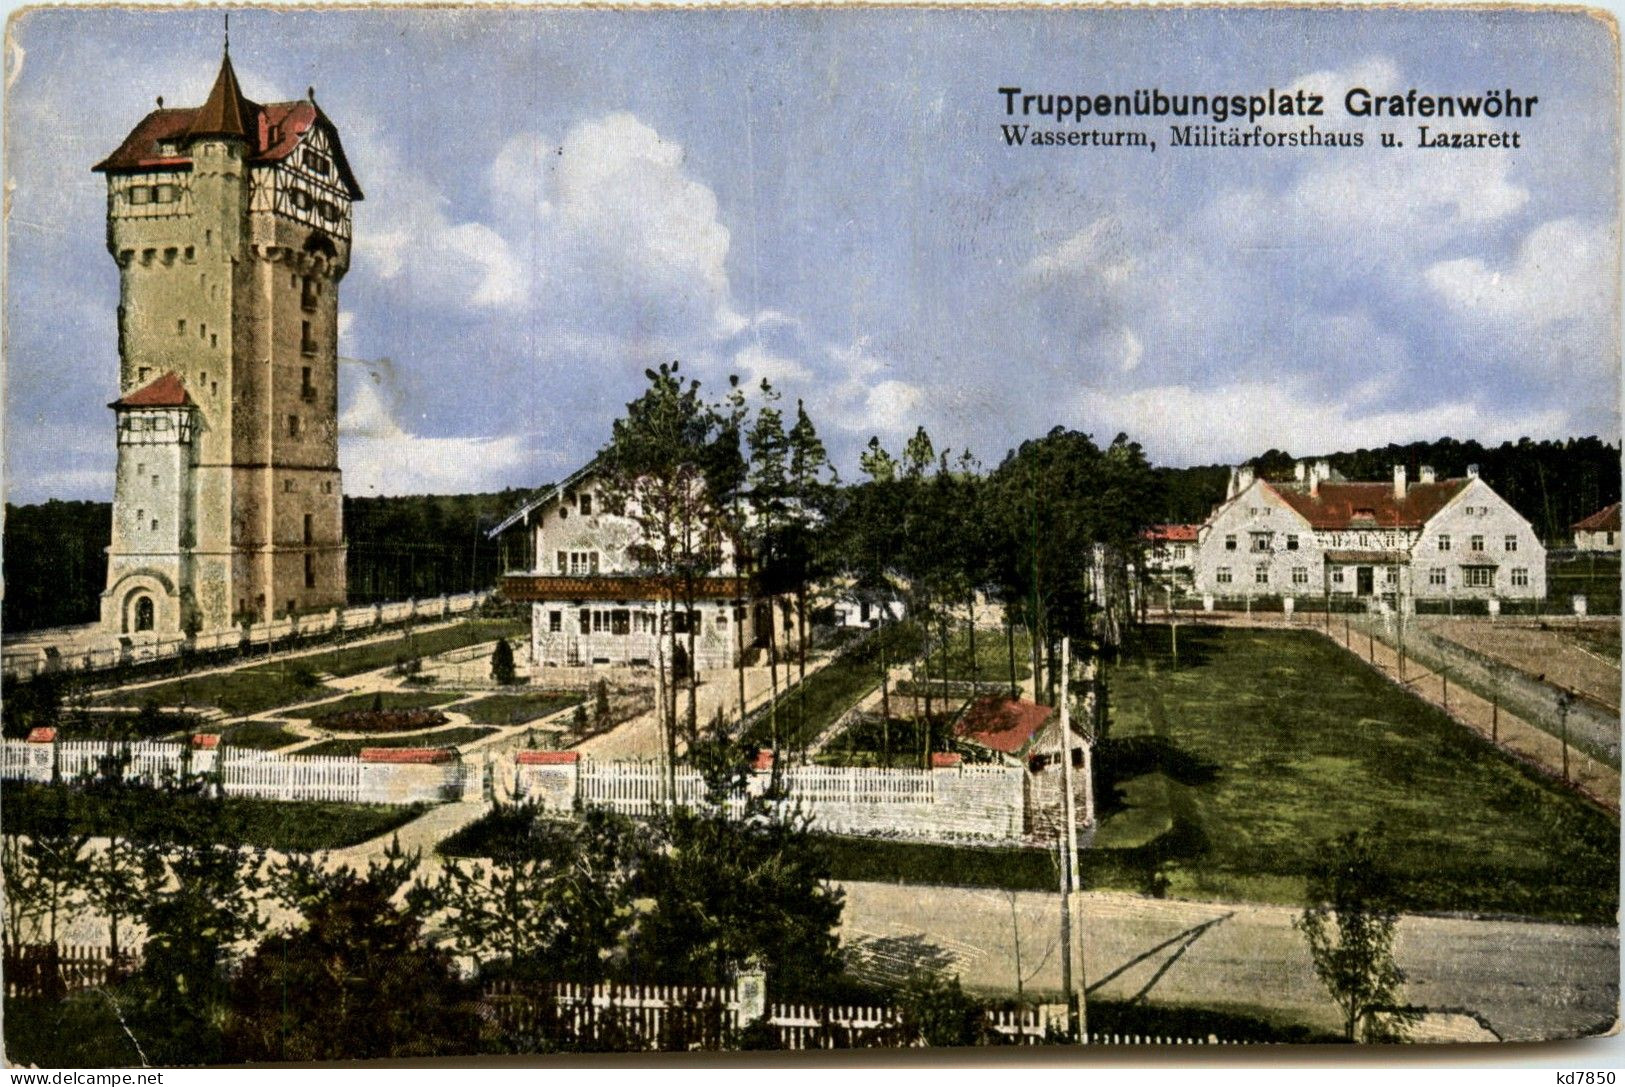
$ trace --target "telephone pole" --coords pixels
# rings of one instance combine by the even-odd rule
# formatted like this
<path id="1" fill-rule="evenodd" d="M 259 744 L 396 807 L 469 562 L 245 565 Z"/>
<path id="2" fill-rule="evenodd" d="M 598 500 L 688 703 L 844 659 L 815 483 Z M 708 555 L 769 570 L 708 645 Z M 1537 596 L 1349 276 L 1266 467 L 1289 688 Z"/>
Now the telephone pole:
<path id="1" fill-rule="evenodd" d="M 1068 1030 L 1082 1045 L 1087 1043 L 1083 974 L 1084 966 L 1079 955 L 1074 973 L 1073 904 L 1079 881 L 1075 804 L 1071 743 L 1069 682 L 1070 678 L 1069 637 L 1063 637 L 1061 649 L 1060 688 L 1060 736 L 1063 803 L 1065 826 L 1061 844 L 1066 853 L 1061 867 L 1062 899 L 1063 987 L 1066 991 Z"/>

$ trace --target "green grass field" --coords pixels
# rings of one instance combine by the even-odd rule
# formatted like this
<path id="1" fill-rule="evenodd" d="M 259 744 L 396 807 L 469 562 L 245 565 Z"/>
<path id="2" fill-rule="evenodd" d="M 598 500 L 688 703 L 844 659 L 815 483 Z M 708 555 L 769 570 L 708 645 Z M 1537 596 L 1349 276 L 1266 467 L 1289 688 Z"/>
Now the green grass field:
<path id="1" fill-rule="evenodd" d="M 789 749 L 798 748 L 814 739 L 843 713 L 879 685 L 881 648 L 884 641 L 890 664 L 901 663 L 904 646 L 917 650 L 919 638 L 915 627 L 905 622 L 886 627 L 870 636 L 861 646 L 848 650 L 807 678 L 806 682 L 784 692 L 777 701 L 776 715 L 780 747 Z M 773 716 L 763 711 L 742 738 L 747 745 L 769 747 L 773 738 Z M 792 681 L 796 673 L 793 661 L 781 671 L 781 682 Z"/>
<path id="2" fill-rule="evenodd" d="M 162 706 L 212 706 L 231 716 L 244 716 L 340 692 L 313 680 L 314 673 L 347 676 L 385 667 L 411 657 L 423 657 L 521 633 L 527 628 L 517 620 L 475 620 L 370 644 L 330 649 L 304 656 L 284 657 L 231 671 L 179 678 L 136 690 L 114 691 L 96 699 L 99 705 L 141 705 L 152 699 Z"/>
<path id="3" fill-rule="evenodd" d="M 493 694 L 470 702 L 458 707 L 458 711 L 467 714 L 474 723 L 506 726 L 531 721 L 573 706 L 585 700 L 586 694 L 576 692 L 542 691 L 530 693 Z"/>
<path id="4" fill-rule="evenodd" d="M 1297 902 L 1308 867 L 1327 839 L 1351 829 L 1377 832 L 1410 908 L 1522 915 L 1611 922 L 1618 904 L 1618 824 L 1611 816 L 1506 757 L 1429 706 L 1397 689 L 1314 633 L 1196 628 L 1182 634 L 1180 666 L 1157 654 L 1110 668 L 1112 728 L 1099 753 L 1101 827 L 1097 852 L 1144 856 L 1126 867 L 1175 896 Z"/>
<path id="5" fill-rule="evenodd" d="M 461 692 L 437 691 L 383 691 L 357 693 L 333 701 L 302 707 L 299 713 L 291 715 L 306 718 L 320 724 L 322 719 L 336 714 L 373 709 L 375 705 L 382 710 L 404 710 L 428 708 L 443 705 L 464 696 Z"/>
<path id="6" fill-rule="evenodd" d="M 394 806 L 285 801 L 231 796 L 222 800 L 170 793 L 161 789 L 134 788 L 109 796 L 97 795 L 79 787 L 7 782 L 0 789 L 4 831 L 29 835 L 61 818 L 76 832 L 102 836 L 116 830 L 138 837 L 149 837 L 192 808 L 205 817 L 191 822 L 209 827 L 217 843 L 259 846 L 284 851 L 313 851 L 340 848 L 365 841 L 403 825 L 426 810 L 424 805 Z"/>
<path id="7" fill-rule="evenodd" d="M 428 732 L 422 732 L 353 739 L 335 739 L 322 742 L 300 750 L 297 754 L 303 756 L 356 756 L 363 747 L 456 747 L 492 734 L 497 729 L 484 727 L 460 727 Z"/>
<path id="8" fill-rule="evenodd" d="M 1178 668 L 1162 655 L 1127 660 L 1108 669 L 1112 730 L 1097 752 L 1098 834 L 1081 858 L 1087 886 L 1181 897 L 1300 904 L 1306 871 L 1326 840 L 1350 829 L 1378 832 L 1409 910 L 1511 915 L 1612 924 L 1618 903 L 1618 824 L 1612 816 L 1517 764 L 1419 700 L 1393 687 L 1318 636 L 1305 632 L 1182 628 Z M 831 842 L 836 878 L 1045 889 L 1055 886 L 1054 861 L 1042 850 L 978 849 L 837 838 Z"/>
<path id="9" fill-rule="evenodd" d="M 261 720 L 244 722 L 227 727 L 222 733 L 222 743 L 233 747 L 263 750 L 272 750 L 286 746 L 304 738 L 285 727 L 283 722 Z"/>
<path id="10" fill-rule="evenodd" d="M 957 681 L 976 680 L 983 683 L 1008 683 L 1011 677 L 1010 640 L 1002 630 L 979 628 L 976 633 L 976 650 L 973 669 L 969 634 L 961 624 L 949 640 L 947 675 L 949 679 Z M 1014 631 L 1015 677 L 1018 682 L 1031 677 L 1031 640 L 1024 628 Z M 933 658 L 932 677 L 940 676 L 940 659 Z"/>

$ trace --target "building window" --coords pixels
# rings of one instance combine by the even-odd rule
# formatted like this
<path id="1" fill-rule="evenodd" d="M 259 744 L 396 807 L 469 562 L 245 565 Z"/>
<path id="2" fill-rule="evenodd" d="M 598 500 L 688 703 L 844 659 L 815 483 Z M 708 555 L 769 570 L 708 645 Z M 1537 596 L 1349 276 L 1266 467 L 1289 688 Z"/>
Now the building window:
<path id="1" fill-rule="evenodd" d="M 303 280 L 301 303 L 303 309 L 307 311 L 313 311 L 317 308 L 318 300 L 320 295 L 319 286 L 315 278 L 307 275 Z"/>
<path id="2" fill-rule="evenodd" d="M 1516 587 L 1527 587 L 1529 584 L 1529 573 L 1527 568 L 1513 568 L 1511 572 L 1511 584 Z"/>
<path id="3" fill-rule="evenodd" d="M 1308 571 L 1306 567 L 1299 566 L 1292 569 L 1291 580 L 1293 585 L 1307 585 L 1309 580 L 1308 575 Z"/>
<path id="4" fill-rule="evenodd" d="M 156 487 L 159 483 L 159 476 L 155 473 L 151 478 L 152 485 Z"/>
<path id="5" fill-rule="evenodd" d="M 579 509 L 582 515 L 590 515 L 593 510 L 592 494 L 585 492 L 579 495 Z"/>
<path id="6" fill-rule="evenodd" d="M 573 576 L 582 576 L 599 573 L 598 551 L 577 551 L 568 553 L 568 573 Z M 561 557 L 566 553 L 560 552 Z"/>
<path id="7" fill-rule="evenodd" d="M 591 633 L 591 612 L 587 609 L 581 609 L 579 613 L 579 629 L 581 634 L 586 635 Z"/>
<path id="8" fill-rule="evenodd" d="M 1446 583 L 1446 573 L 1445 569 L 1441 567 L 1430 569 L 1428 581 L 1431 586 L 1444 586 Z"/>
<path id="9" fill-rule="evenodd" d="M 1384 567 L 1383 581 L 1389 584 L 1394 584 L 1397 580 L 1397 569 L 1391 565 Z"/>
<path id="10" fill-rule="evenodd" d="M 1272 537 L 1271 533 L 1251 533 L 1251 549 L 1255 552 L 1267 552 L 1271 549 Z"/>
<path id="11" fill-rule="evenodd" d="M 560 574 L 564 574 L 568 572 L 568 555 L 566 551 L 561 550 L 556 552 L 556 572 Z"/>
<path id="12" fill-rule="evenodd" d="M 1465 583 L 1469 588 L 1483 588 L 1492 586 L 1494 570 L 1490 567 L 1464 567 Z"/>
<path id="13" fill-rule="evenodd" d="M 287 417 L 287 432 L 289 438 L 296 439 L 300 436 L 300 421 L 298 415 L 290 413 Z"/>
<path id="14" fill-rule="evenodd" d="M 304 557 L 305 588 L 316 588 L 315 556 L 307 553 Z"/>
<path id="15" fill-rule="evenodd" d="M 1295 534 L 1289 534 L 1286 538 L 1286 546 L 1288 551 L 1295 551 L 1299 549 L 1299 536 Z"/>
<path id="16" fill-rule="evenodd" d="M 317 344 L 312 331 L 311 321 L 301 321 L 301 353 L 311 356 L 317 352 Z"/>
<path id="17" fill-rule="evenodd" d="M 301 368 L 301 398 L 306 401 L 314 401 L 316 397 L 316 391 L 312 379 L 312 368 L 307 366 Z"/>
<path id="18" fill-rule="evenodd" d="M 158 519 L 152 519 L 150 523 L 150 527 L 152 531 L 157 531 L 159 527 L 159 523 Z"/>
<path id="19" fill-rule="evenodd" d="M 137 371 L 137 382 L 146 382 L 149 378 L 151 371 L 149 367 L 139 367 Z"/>
<path id="20" fill-rule="evenodd" d="M 1516 552 L 1518 549 L 1518 539 L 1516 535 L 1509 534 L 1504 537 L 1504 549 L 1508 552 Z"/>
<path id="21" fill-rule="evenodd" d="M 550 610 L 548 618 L 548 629 L 550 633 L 558 633 L 562 631 L 562 612 L 559 610 Z"/>
<path id="22" fill-rule="evenodd" d="M 1268 585 L 1270 580 L 1269 575 L 1269 568 L 1267 564 L 1258 564 L 1255 568 L 1255 584 L 1260 585 Z"/>
<path id="23" fill-rule="evenodd" d="M 1470 550 L 1474 552 L 1481 552 L 1485 550 L 1484 537 L 1481 535 L 1474 535 L 1470 537 Z"/>
<path id="24" fill-rule="evenodd" d="M 284 482 L 284 493 L 294 493 L 296 490 L 296 482 L 292 479 L 286 479 Z"/>
<path id="25" fill-rule="evenodd" d="M 303 540 L 306 545 L 312 544 L 314 536 L 313 529 L 313 515 L 308 513 L 303 516 Z"/>
<path id="26" fill-rule="evenodd" d="M 1234 535 L 1227 535 L 1225 538 L 1225 546 L 1226 550 L 1233 551 L 1237 550 L 1237 537 Z"/>
<path id="27" fill-rule="evenodd" d="M 186 319 L 182 318 L 177 320 L 177 335 L 186 333 Z"/>
<path id="28" fill-rule="evenodd" d="M 1176 545 L 1173 549 L 1173 558 L 1176 562 L 1186 560 L 1187 550 L 1184 545 Z"/>
<path id="29" fill-rule="evenodd" d="M 1217 568 L 1216 575 L 1216 581 L 1220 584 L 1230 584 L 1232 581 L 1232 575 L 1231 568 L 1227 566 L 1222 566 Z"/>
<path id="30" fill-rule="evenodd" d="M 1333 584 L 1340 585 L 1344 584 L 1344 571 L 1342 567 L 1334 567 L 1332 571 L 1332 575 L 1331 579 Z"/>
<path id="31" fill-rule="evenodd" d="M 610 613 L 611 623 L 611 634 L 619 636 L 629 635 L 630 631 L 630 611 L 626 609 L 615 609 Z"/>

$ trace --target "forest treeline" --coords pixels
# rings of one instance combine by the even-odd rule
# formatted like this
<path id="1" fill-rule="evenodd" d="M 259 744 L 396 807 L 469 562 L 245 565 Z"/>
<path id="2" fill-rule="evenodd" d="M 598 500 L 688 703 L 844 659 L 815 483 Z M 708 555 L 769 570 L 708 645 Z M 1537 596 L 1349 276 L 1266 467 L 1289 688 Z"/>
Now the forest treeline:
<path id="1" fill-rule="evenodd" d="M 493 586 L 505 563 L 498 546 L 484 533 L 534 491 L 514 489 L 494 493 L 446 496 L 345 497 L 349 600 L 360 603 L 431 596 Z M 1526 518 L 1549 544 L 1564 545 L 1570 524 L 1621 498 L 1620 447 L 1592 437 L 1552 441 L 1521 440 L 1494 446 L 1448 439 L 1324 454 L 1335 470 L 1353 480 L 1389 480 L 1394 464 L 1404 464 L 1413 482 L 1424 465 L 1433 467 L 1441 478 L 1458 477 L 1476 463 L 1482 476 Z M 104 584 L 111 515 L 109 502 L 55 501 L 7 508 L 4 530 L 4 599 L 0 606 L 0 627 L 11 632 L 95 621 Z M 1200 523 L 1224 497 L 1229 471 L 1227 464 L 1153 469 L 1155 521 Z M 1250 461 L 1267 478 L 1292 479 L 1294 460 L 1306 456 L 1273 449 Z"/>

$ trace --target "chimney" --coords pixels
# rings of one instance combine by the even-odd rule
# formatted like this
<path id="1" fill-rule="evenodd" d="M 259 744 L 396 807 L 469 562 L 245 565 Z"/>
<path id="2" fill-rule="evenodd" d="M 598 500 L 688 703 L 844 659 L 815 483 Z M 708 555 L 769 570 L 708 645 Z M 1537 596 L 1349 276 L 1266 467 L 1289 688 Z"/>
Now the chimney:
<path id="1" fill-rule="evenodd" d="M 1466 473 L 1468 479 L 1477 479 L 1479 476 L 1479 466 L 1476 464 L 1471 464 L 1467 466 Z"/>
<path id="2" fill-rule="evenodd" d="M 1307 472 L 1307 462 L 1303 461 L 1297 461 L 1294 465 L 1294 474 L 1296 483 L 1301 486 L 1305 483 Z"/>
<path id="3" fill-rule="evenodd" d="M 1310 495 L 1318 497 L 1319 484 L 1329 479 L 1330 475 L 1329 461 L 1324 459 L 1314 462 L 1310 469 Z"/>
<path id="4" fill-rule="evenodd" d="M 1419 483 L 1430 484 L 1436 482 L 1436 474 L 1435 469 L 1431 466 L 1424 465 L 1419 467 Z"/>
<path id="5" fill-rule="evenodd" d="M 1394 465 L 1393 470 L 1393 484 L 1394 496 L 1396 500 L 1404 500 L 1407 490 L 1407 468 L 1403 465 Z"/>

